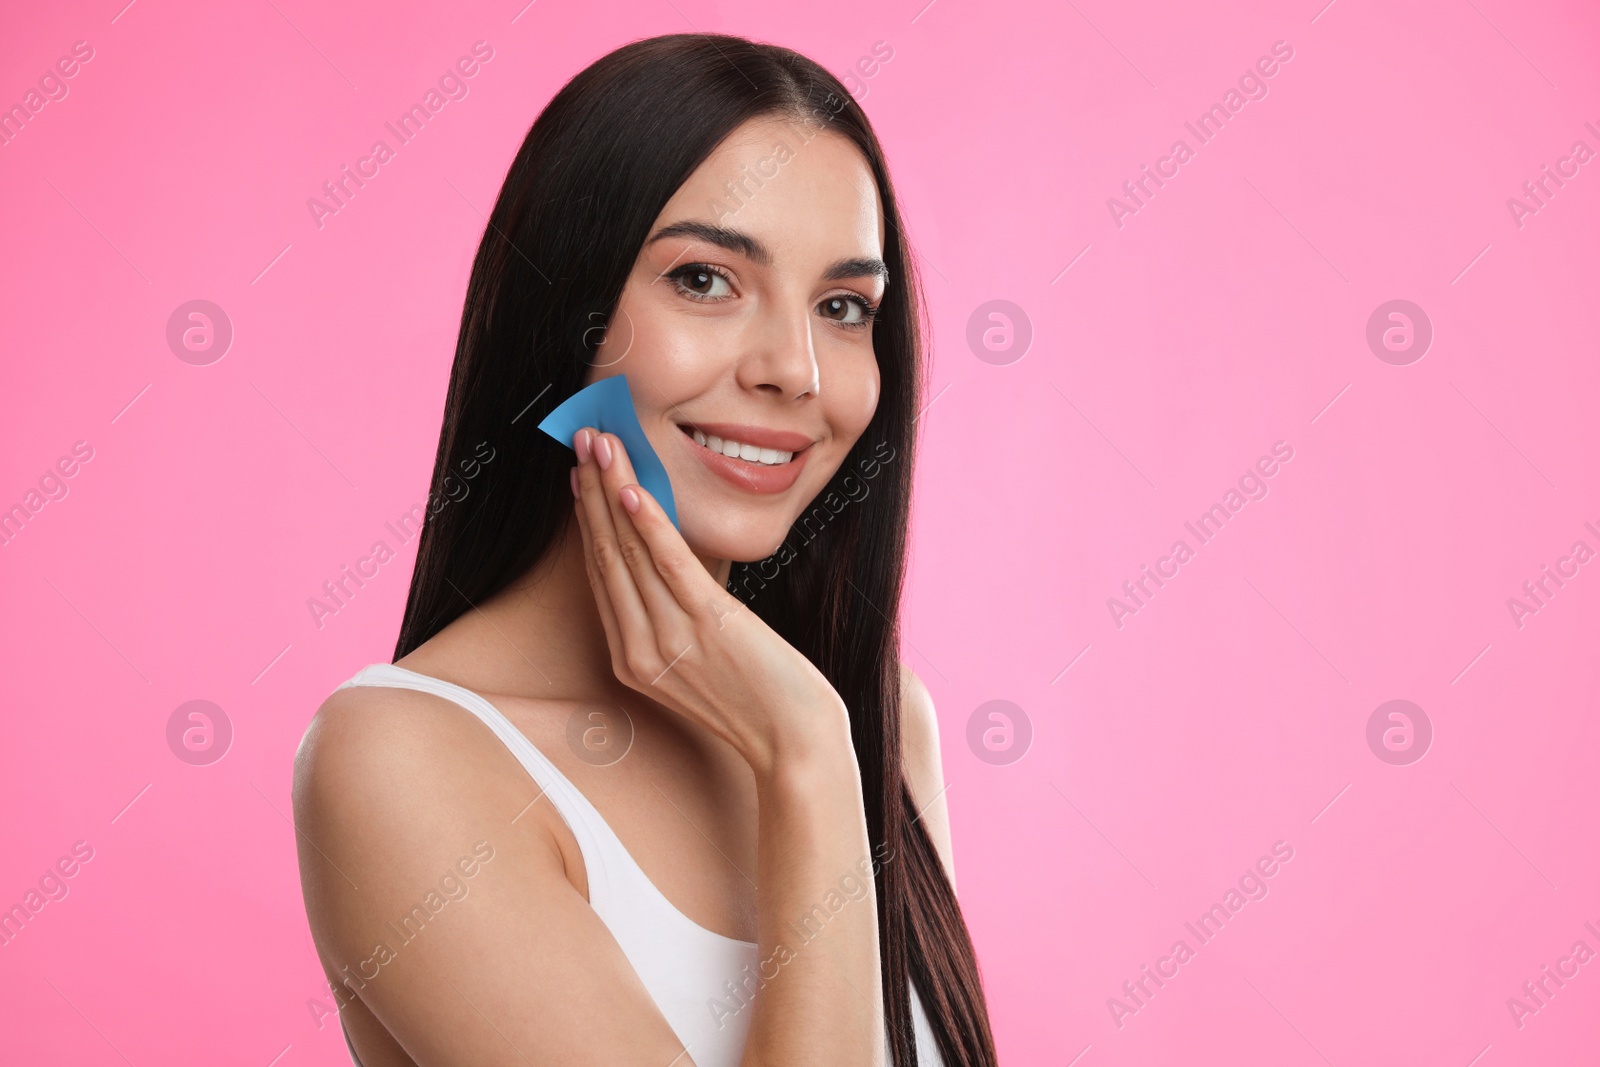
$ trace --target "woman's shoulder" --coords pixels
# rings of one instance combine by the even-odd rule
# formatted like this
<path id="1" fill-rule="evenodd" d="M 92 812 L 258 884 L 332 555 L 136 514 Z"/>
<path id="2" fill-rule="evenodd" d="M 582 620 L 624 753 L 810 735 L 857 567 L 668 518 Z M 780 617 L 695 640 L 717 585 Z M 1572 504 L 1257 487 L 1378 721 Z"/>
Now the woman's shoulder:
<path id="1" fill-rule="evenodd" d="M 939 723 L 931 696 L 925 684 L 904 662 L 900 663 L 902 763 L 907 786 L 950 880 L 954 885 L 954 869 L 948 809 L 944 799 L 945 788 L 939 739 Z"/>
<path id="2" fill-rule="evenodd" d="M 382 814 L 403 812 L 415 804 L 444 805 L 469 815 L 516 791 L 515 759 L 476 716 L 454 701 L 431 692 L 388 685 L 348 685 L 337 688 L 325 698 L 312 717 L 295 755 L 294 792 L 295 817 L 315 820 L 375 817 L 374 830 L 389 821 Z"/>
<path id="3" fill-rule="evenodd" d="M 371 763 L 383 763 L 425 750 L 428 745 L 464 732 L 460 717 L 444 713 L 451 702 L 432 693 L 403 687 L 370 685 L 342 685 L 329 693 L 314 713 L 303 736 L 296 759 L 297 769 L 303 764 L 325 776 L 334 771 L 358 772 Z"/>
<path id="4" fill-rule="evenodd" d="M 367 1063 L 392 1045 L 427 1063 L 517 1063 L 515 1048 L 541 1048 L 548 1062 L 669 1062 L 673 1036 L 620 946 L 587 899 L 581 852 L 551 803 L 536 803 L 541 794 L 510 749 L 470 709 L 433 692 L 360 683 L 332 691 L 315 713 L 296 758 L 294 800 L 299 869 L 309 925 L 328 979 L 355 994 L 352 1037 Z M 629 1028 L 595 1027 L 574 990 L 603 990 L 607 1014 L 636 1021 Z M 488 1028 L 478 1006 L 489 1002 L 527 1006 Z M 492 690 L 463 686 L 499 702 Z"/>

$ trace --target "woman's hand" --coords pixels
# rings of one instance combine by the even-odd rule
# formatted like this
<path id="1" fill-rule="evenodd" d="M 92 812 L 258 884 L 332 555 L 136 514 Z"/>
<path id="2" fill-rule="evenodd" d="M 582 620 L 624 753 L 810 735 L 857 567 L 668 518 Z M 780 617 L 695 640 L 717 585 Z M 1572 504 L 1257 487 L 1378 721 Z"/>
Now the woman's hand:
<path id="1" fill-rule="evenodd" d="M 761 777 L 780 763 L 798 762 L 841 745 L 850 753 L 848 714 L 840 697 L 817 668 L 711 577 L 654 498 L 635 482 L 634 470 L 619 438 L 583 428 L 574 437 L 579 464 L 572 478 L 588 576 L 607 635 L 615 676 L 626 685 L 717 734 L 735 747 Z"/>

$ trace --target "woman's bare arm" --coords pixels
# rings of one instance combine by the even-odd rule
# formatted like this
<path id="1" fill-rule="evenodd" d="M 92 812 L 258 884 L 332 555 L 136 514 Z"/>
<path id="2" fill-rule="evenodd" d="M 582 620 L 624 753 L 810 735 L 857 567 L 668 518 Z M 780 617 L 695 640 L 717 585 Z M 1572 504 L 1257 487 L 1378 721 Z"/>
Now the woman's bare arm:
<path id="1" fill-rule="evenodd" d="M 810 1063 L 878 1065 L 884 1062 L 882 1005 L 873 863 L 864 816 L 859 775 L 847 735 L 842 746 L 848 757 L 789 763 L 757 779 L 760 806 L 757 887 L 761 987 L 742 1064 L 779 1065 Z"/>
<path id="2" fill-rule="evenodd" d="M 745 759 L 755 775 L 759 807 L 757 896 L 760 988 L 742 1063 L 752 1065 L 829 1064 L 877 1067 L 886 1061 L 876 903 L 860 776 L 850 736 L 849 711 L 820 671 L 710 576 L 656 501 L 638 485 L 620 439 L 584 429 L 574 443 L 579 462 L 575 485 L 586 566 L 619 680 L 723 739 Z"/>
<path id="3" fill-rule="evenodd" d="M 531 805 L 539 790 L 490 730 L 466 710 L 433 695 L 398 689 L 356 687 L 335 693 L 320 709 L 297 755 L 294 797 L 302 882 L 310 923 L 325 966 L 343 981 L 341 1004 L 356 995 L 420 1067 L 515 1067 L 692 1064 L 609 931 L 568 879 L 549 819 L 559 819 L 546 799 Z"/>

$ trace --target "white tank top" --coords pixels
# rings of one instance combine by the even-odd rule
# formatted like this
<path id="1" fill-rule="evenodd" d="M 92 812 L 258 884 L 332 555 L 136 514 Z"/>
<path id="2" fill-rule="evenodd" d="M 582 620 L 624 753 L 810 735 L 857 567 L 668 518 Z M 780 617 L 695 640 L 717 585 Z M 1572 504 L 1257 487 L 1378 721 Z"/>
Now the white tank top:
<path id="1" fill-rule="evenodd" d="M 483 721 L 517 758 L 572 831 L 583 857 L 591 906 L 610 931 L 697 1067 L 738 1067 L 751 1020 L 750 995 L 759 981 L 759 947 L 755 943 L 729 938 L 701 926 L 671 904 L 647 876 L 588 799 L 486 697 L 460 686 L 389 663 L 369 665 L 339 687 L 370 686 L 405 688 L 427 692 L 459 704 Z M 923 1067 L 945 1067 L 913 982 L 911 996 L 918 1062 Z"/>

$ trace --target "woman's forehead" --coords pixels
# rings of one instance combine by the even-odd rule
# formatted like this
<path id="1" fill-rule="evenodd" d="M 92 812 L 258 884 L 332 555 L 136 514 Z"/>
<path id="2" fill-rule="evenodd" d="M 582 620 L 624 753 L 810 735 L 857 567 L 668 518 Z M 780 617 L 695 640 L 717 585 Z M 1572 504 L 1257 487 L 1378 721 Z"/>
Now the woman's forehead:
<path id="1" fill-rule="evenodd" d="M 881 258 L 884 224 L 877 187 L 868 163 L 852 141 L 837 132 L 771 117 L 749 121 L 727 137 L 679 188 L 663 210 L 651 234 L 678 223 L 692 222 L 745 234 L 771 255 L 774 266 L 786 258 Z"/>

